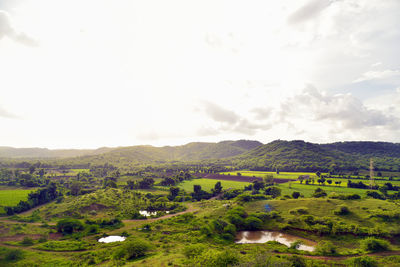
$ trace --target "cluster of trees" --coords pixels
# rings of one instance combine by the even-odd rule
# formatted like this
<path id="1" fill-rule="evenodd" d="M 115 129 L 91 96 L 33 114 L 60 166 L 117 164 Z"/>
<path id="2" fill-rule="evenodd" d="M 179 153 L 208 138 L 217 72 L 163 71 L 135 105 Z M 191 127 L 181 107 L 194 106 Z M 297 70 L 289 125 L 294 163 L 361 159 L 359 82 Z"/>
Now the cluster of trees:
<path id="1" fill-rule="evenodd" d="M 153 187 L 155 180 L 151 178 L 142 178 L 144 179 L 138 180 L 137 181 L 131 180 L 127 181 L 127 188 L 132 190 L 133 189 L 149 189 Z"/>
<path id="2" fill-rule="evenodd" d="M 192 176 L 189 172 L 185 172 L 181 171 L 180 173 L 174 176 L 170 177 L 164 177 L 164 178 L 160 183 L 160 185 L 165 186 L 173 186 L 180 182 L 184 181 L 185 180 L 189 180 L 193 177 Z"/>
<path id="3" fill-rule="evenodd" d="M 34 192 L 31 192 L 28 196 L 28 200 L 26 201 L 21 201 L 16 205 L 18 206 L 10 207 L 5 207 L 6 212 L 8 215 L 12 215 L 15 213 L 19 213 L 30 209 L 39 205 L 47 203 L 55 199 L 60 196 L 61 196 L 61 193 L 57 190 L 57 186 L 55 183 L 51 183 L 45 188 L 41 188 Z"/>

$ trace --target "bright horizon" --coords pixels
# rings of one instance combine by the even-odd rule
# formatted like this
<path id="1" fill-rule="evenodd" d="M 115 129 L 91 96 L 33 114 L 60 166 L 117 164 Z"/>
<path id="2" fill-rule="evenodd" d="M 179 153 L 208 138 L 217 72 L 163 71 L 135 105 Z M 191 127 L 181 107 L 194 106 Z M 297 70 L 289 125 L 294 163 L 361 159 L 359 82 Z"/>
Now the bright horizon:
<path id="1" fill-rule="evenodd" d="M 114 147 L 150 144 L 155 146 L 180 145 L 192 142 L 214 142 L 244 139 L 267 143 L 277 139 L 325 143 L 340 141 L 377 141 L 400 142 L 400 50 L 400 2 L 395 0 L 381 1 L 343 0 L 249 1 L 125 1 L 97 0 L 78 1 L 24 0 L 1 0 L 0 6 L 0 146 L 23 147 L 38 147 L 54 149 Z"/>

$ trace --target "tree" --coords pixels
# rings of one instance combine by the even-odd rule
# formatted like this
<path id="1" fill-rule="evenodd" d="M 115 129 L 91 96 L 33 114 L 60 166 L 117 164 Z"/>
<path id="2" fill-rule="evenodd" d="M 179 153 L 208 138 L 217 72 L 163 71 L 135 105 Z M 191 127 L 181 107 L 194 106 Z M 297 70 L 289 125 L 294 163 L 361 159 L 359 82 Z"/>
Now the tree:
<path id="1" fill-rule="evenodd" d="M 194 192 L 195 193 L 197 194 L 200 193 L 202 189 L 200 185 L 195 185 L 193 186 Z"/>
<path id="2" fill-rule="evenodd" d="M 268 174 L 264 176 L 263 179 L 264 183 L 267 185 L 273 185 L 274 179 L 273 175 L 272 174 Z"/>
<path id="3" fill-rule="evenodd" d="M 35 172 L 36 168 L 34 165 L 31 165 L 29 168 L 29 174 L 33 174 Z"/>
<path id="4" fill-rule="evenodd" d="M 57 224 L 57 231 L 65 235 L 67 234 L 71 234 L 76 231 L 80 231 L 84 229 L 84 227 L 82 223 L 78 220 L 74 219 L 61 219 Z"/>
<path id="5" fill-rule="evenodd" d="M 330 186 L 332 184 L 332 180 L 330 179 L 328 179 L 327 182 Z"/>
<path id="6" fill-rule="evenodd" d="M 219 194 L 222 190 L 222 186 L 220 181 L 219 181 L 215 184 L 214 188 L 214 192 L 215 194 Z"/>
<path id="7" fill-rule="evenodd" d="M 295 199 L 298 199 L 300 196 L 300 192 L 295 191 L 292 193 L 292 197 Z"/>
<path id="8" fill-rule="evenodd" d="M 170 194 L 171 200 L 175 199 L 176 196 L 178 196 L 180 189 L 179 187 L 170 187 Z"/>
<path id="9" fill-rule="evenodd" d="M 76 196 L 80 194 L 82 189 L 82 186 L 80 182 L 75 181 L 71 184 L 70 188 L 70 192 L 72 196 L 73 195 Z"/>

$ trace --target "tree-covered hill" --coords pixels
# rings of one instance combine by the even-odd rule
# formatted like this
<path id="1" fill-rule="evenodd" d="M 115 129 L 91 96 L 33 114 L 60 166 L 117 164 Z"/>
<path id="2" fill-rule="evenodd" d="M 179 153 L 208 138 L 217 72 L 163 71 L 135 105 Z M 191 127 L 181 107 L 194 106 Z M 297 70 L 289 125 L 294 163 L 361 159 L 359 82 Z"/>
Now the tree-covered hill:
<path id="1" fill-rule="evenodd" d="M 85 149 L 55 149 L 53 150 L 45 148 L 19 148 L 0 146 L 0 158 L 64 158 L 81 156 L 86 155 L 93 155 L 105 153 L 114 149 L 112 148 Z"/>
<path id="2" fill-rule="evenodd" d="M 117 148 L 109 152 L 98 155 L 81 157 L 81 160 L 95 162 L 107 162 L 112 163 L 117 161 L 122 162 L 126 161 L 144 163 L 178 161 L 196 161 L 208 159 L 216 159 L 227 158 L 242 154 L 263 144 L 257 141 L 240 140 L 238 141 L 224 141 L 216 143 L 195 142 L 180 146 L 167 146 L 163 147 L 143 146 L 138 146 Z"/>
<path id="3" fill-rule="evenodd" d="M 370 157 L 374 159 L 375 169 L 379 170 L 398 171 L 400 167 L 400 144 L 380 142 L 347 142 L 327 144 L 317 144 L 305 142 L 300 140 L 292 141 L 287 141 L 277 140 L 259 147 L 235 158 L 233 161 L 236 166 L 255 170 L 308 171 L 331 171 L 368 169 Z"/>

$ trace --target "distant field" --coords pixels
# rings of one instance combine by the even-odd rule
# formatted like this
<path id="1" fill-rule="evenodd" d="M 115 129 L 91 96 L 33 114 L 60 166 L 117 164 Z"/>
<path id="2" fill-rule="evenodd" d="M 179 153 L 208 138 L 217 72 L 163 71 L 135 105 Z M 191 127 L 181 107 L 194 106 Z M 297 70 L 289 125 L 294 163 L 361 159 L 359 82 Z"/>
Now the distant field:
<path id="1" fill-rule="evenodd" d="M 193 192 L 193 186 L 195 185 L 199 185 L 201 186 L 203 190 L 210 192 L 214 187 L 218 180 L 212 179 L 194 179 L 192 180 L 184 181 L 179 184 L 178 186 L 186 191 L 191 192 Z M 230 188 L 239 189 L 243 189 L 245 185 L 246 186 L 250 183 L 244 182 L 231 181 L 221 180 L 221 184 L 224 190 L 225 189 Z"/>
<path id="2" fill-rule="evenodd" d="M 254 177 L 252 176 L 258 177 L 262 177 L 266 175 L 273 175 L 274 178 L 286 179 L 291 180 L 295 180 L 301 175 L 310 175 L 310 177 L 317 177 L 315 173 L 307 172 L 280 172 L 278 175 L 276 172 L 256 171 L 247 171 L 243 170 L 244 171 L 225 172 L 221 172 L 220 174 L 227 175 L 237 175 L 237 173 L 239 173 L 243 176 Z"/>
<path id="3" fill-rule="evenodd" d="M 293 191 L 297 191 L 304 195 L 306 197 L 310 197 L 313 193 L 318 187 L 321 188 L 329 194 L 331 192 L 335 192 L 339 194 L 357 194 L 361 196 L 362 197 L 366 197 L 366 192 L 369 191 L 365 189 L 351 188 L 347 188 L 346 185 L 341 184 L 341 186 L 332 186 L 324 185 L 326 186 L 321 186 L 317 184 L 313 185 L 309 185 L 301 184 L 297 182 L 292 182 L 290 183 L 286 183 L 277 185 L 282 191 L 282 195 L 291 195 Z"/>
<path id="4" fill-rule="evenodd" d="M 14 190 L 0 190 L 0 213 L 4 212 L 3 211 L 3 207 L 6 206 L 14 206 L 18 204 L 21 200 L 27 200 L 28 198 L 28 194 L 34 190 L 28 190 L 16 189 Z"/>

